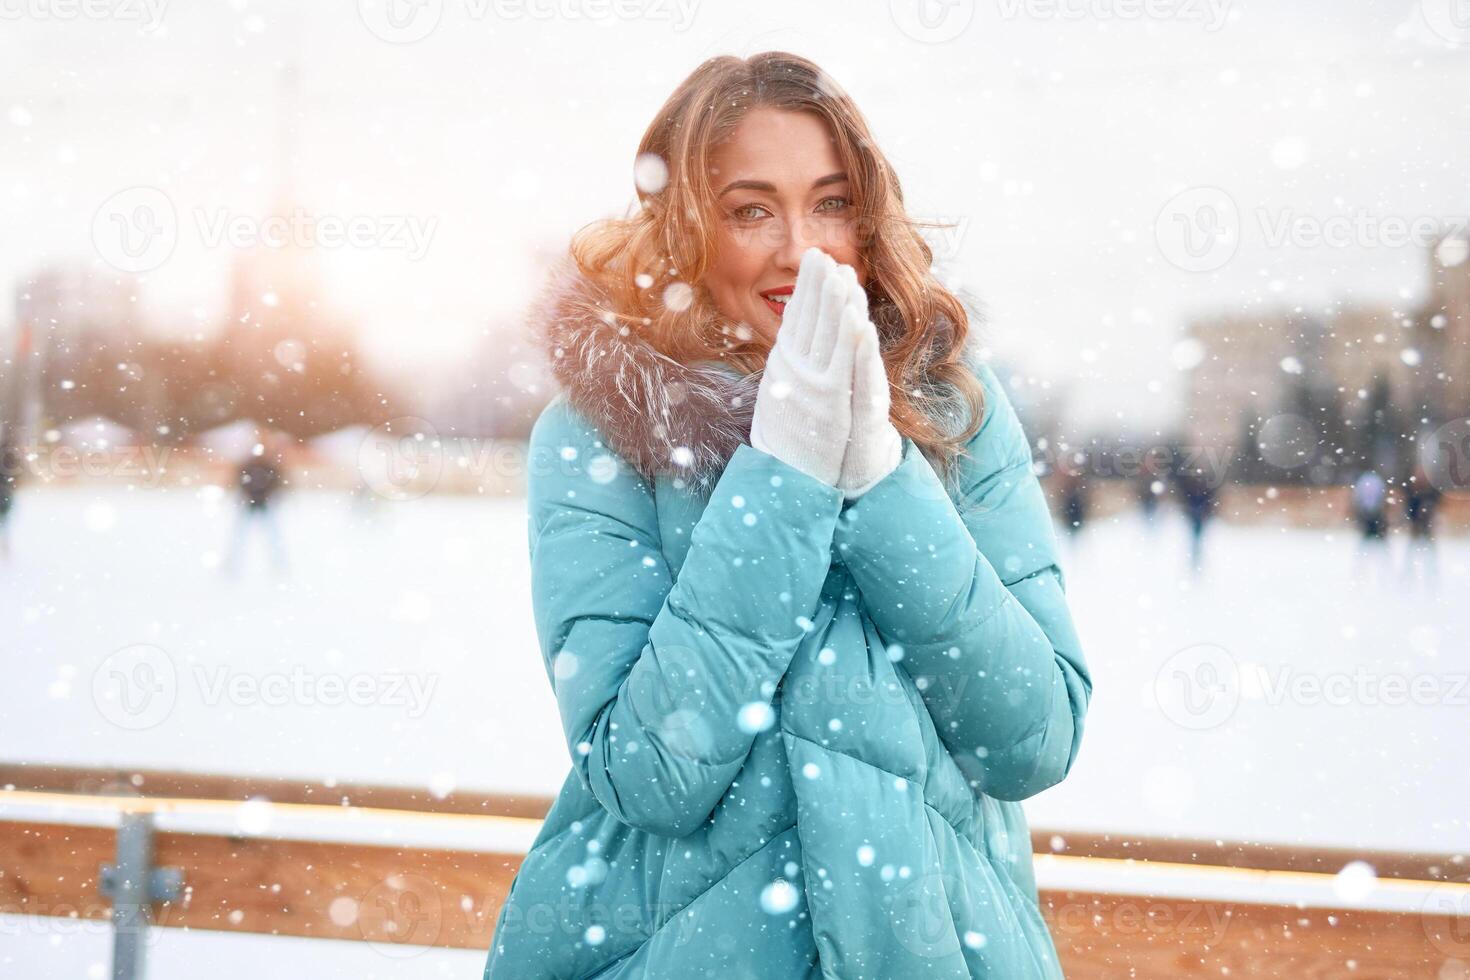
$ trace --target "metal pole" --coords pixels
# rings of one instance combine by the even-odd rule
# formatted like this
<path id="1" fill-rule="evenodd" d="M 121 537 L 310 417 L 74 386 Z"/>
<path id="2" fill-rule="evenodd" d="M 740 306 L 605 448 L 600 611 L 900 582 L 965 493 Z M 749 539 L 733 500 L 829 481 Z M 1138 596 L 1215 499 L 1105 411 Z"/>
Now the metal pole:
<path id="1" fill-rule="evenodd" d="M 102 866 L 100 888 L 103 895 L 112 899 L 112 918 L 114 933 L 112 980 L 142 980 L 145 974 L 146 939 L 153 903 L 174 899 L 181 891 L 182 875 L 177 868 L 152 868 L 152 819 L 148 813 L 124 813 L 117 832 L 117 862 Z"/>

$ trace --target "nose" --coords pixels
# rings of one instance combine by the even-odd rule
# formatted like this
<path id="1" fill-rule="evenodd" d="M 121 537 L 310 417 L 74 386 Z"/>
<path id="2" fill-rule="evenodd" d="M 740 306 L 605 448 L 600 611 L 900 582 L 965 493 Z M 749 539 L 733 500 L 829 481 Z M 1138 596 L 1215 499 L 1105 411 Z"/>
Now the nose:
<path id="1" fill-rule="evenodd" d="M 781 238 L 776 244 L 774 258 L 777 265 L 783 272 L 794 276 L 799 271 L 803 255 L 810 247 L 817 247 L 835 259 L 831 243 L 822 236 L 823 227 L 822 223 L 803 216 L 798 216 L 783 223 L 784 227 Z"/>

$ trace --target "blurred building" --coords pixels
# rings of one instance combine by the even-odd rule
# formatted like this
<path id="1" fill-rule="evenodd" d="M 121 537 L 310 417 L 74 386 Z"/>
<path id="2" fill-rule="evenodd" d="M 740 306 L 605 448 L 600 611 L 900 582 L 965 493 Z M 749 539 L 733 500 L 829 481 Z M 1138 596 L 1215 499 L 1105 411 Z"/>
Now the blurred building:
<path id="1" fill-rule="evenodd" d="M 29 336 L 12 322 L 0 322 L 0 451 L 8 444 L 7 440 L 15 440 L 20 412 L 20 375 L 22 363 L 28 355 Z"/>
<path id="2" fill-rule="evenodd" d="M 6 357 L 15 357 L 15 369 L 9 375 L 0 405 L 5 420 L 26 438 L 33 438 L 38 428 L 91 413 L 94 409 L 98 351 L 126 352 L 136 346 L 143 334 L 137 277 L 111 268 L 96 260 L 53 263 L 40 269 L 18 286 L 14 299 L 15 327 Z M 113 369 L 125 375 L 130 372 L 126 360 L 114 360 Z"/>
<path id="3" fill-rule="evenodd" d="M 1435 396 L 1440 407 L 1439 419 L 1470 417 L 1470 236 L 1445 237 L 1429 256 L 1430 297 L 1418 317 L 1427 330 L 1426 356 L 1437 366 L 1433 378 Z"/>
<path id="4" fill-rule="evenodd" d="M 1393 474 L 1411 463 L 1413 440 L 1419 433 L 1449 419 L 1470 415 L 1470 265 L 1464 249 L 1451 240 L 1430 252 L 1430 291 L 1422 306 L 1405 309 L 1365 305 L 1332 307 L 1318 315 L 1298 309 L 1269 309 L 1253 314 L 1234 313 L 1199 319 L 1189 325 L 1188 336 L 1202 347 L 1202 358 L 1192 373 L 1184 428 L 1187 442 L 1224 451 L 1235 460 L 1234 473 L 1239 479 L 1301 478 L 1323 483 L 1337 478 L 1336 470 L 1372 464 Z M 1279 439 L 1283 431 L 1294 436 L 1301 449 L 1261 459 L 1260 439 Z"/>
<path id="5" fill-rule="evenodd" d="M 22 331 L 27 330 L 47 369 L 61 373 L 82 363 L 88 351 L 97 343 L 115 343 L 136 340 L 142 332 L 138 308 L 138 281 L 135 275 L 118 272 L 98 262 L 77 262 L 46 266 L 18 288 L 15 298 L 15 319 Z"/>
<path id="6" fill-rule="evenodd" d="M 449 372 L 438 394 L 424 406 L 432 423 L 442 434 L 475 437 L 510 439 L 526 439 L 540 411 L 558 391 L 539 337 L 535 336 L 525 314 L 488 321 L 478 343 L 457 368 Z M 547 241 L 526 248 L 527 281 L 533 284 L 532 300 L 553 265 L 566 255 L 567 243 Z"/>
<path id="7" fill-rule="evenodd" d="M 1200 445 L 1237 449 L 1243 426 L 1253 420 L 1288 411 L 1304 387 L 1324 385 L 1329 373 L 1324 357 L 1329 326 L 1321 319 L 1295 310 L 1266 310 L 1258 314 L 1225 314 L 1196 321 L 1189 326 L 1188 336 L 1200 345 L 1204 354 L 1192 374 L 1186 426 L 1189 440 Z"/>
<path id="8" fill-rule="evenodd" d="M 289 233 L 279 240 L 260 239 L 241 251 L 232 264 L 225 320 L 220 333 L 218 362 L 210 380 L 200 388 L 192 413 L 201 425 L 212 426 L 245 416 L 305 438 L 373 417 L 377 386 L 368 380 L 358 349 L 357 326 L 331 306 L 326 294 L 319 252 L 312 243 Z M 280 67 L 277 90 L 277 161 L 273 199 L 258 221 L 259 228 L 288 228 L 305 209 L 299 202 L 295 177 L 300 119 L 299 72 L 293 61 Z"/>

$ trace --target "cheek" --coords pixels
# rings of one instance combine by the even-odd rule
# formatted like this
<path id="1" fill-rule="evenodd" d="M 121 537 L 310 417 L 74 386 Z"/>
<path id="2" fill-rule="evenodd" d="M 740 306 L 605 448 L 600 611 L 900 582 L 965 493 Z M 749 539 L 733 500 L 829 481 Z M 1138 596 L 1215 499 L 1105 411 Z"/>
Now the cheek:
<path id="1" fill-rule="evenodd" d="M 853 267 L 858 276 L 860 282 L 866 282 L 868 272 L 863 251 L 857 239 L 856 231 L 851 222 L 837 234 L 836 245 L 831 251 L 834 259 L 840 263 Z"/>
<path id="2" fill-rule="evenodd" d="M 854 270 L 860 283 L 866 284 L 868 273 L 867 267 L 861 252 L 855 249 L 843 250 L 838 259 L 840 263 L 851 266 Z"/>
<path id="3" fill-rule="evenodd" d="M 742 296 L 743 288 L 738 269 L 732 269 L 725 261 L 711 267 L 705 277 L 705 285 L 711 299 L 721 314 L 730 319 L 748 319 Z"/>
<path id="4" fill-rule="evenodd" d="M 727 240 L 722 243 L 718 259 L 709 272 L 712 293 L 738 303 L 742 294 L 749 292 L 755 284 L 756 277 L 762 265 L 760 257 L 747 247 L 742 247 L 740 243 Z"/>

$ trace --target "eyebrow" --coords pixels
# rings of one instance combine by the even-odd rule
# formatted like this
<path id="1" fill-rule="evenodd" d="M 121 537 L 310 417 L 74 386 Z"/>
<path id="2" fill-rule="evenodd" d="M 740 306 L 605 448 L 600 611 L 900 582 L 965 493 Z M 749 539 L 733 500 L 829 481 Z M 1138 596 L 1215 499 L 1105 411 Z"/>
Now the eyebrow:
<path id="1" fill-rule="evenodd" d="M 738 189 L 748 189 L 775 194 L 776 190 L 775 186 L 769 182 L 753 180 L 736 180 L 727 185 L 717 194 L 717 198 L 722 197 L 730 191 Z M 812 190 L 827 185 L 847 181 L 849 176 L 844 172 L 836 172 L 817 179 L 812 185 Z"/>

